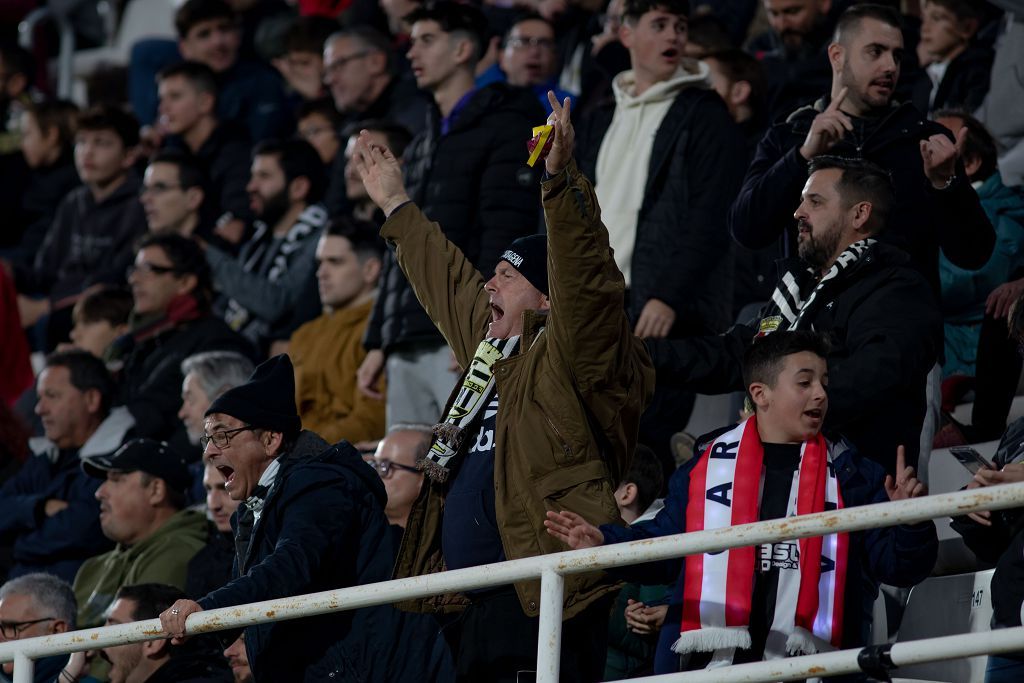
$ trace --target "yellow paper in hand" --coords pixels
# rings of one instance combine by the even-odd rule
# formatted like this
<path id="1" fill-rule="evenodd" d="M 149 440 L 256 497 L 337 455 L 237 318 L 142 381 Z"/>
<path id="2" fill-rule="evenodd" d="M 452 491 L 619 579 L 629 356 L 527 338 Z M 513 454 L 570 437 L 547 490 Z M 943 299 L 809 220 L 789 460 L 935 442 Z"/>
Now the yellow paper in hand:
<path id="1" fill-rule="evenodd" d="M 553 125 L 546 124 L 541 126 L 534 127 L 532 130 L 532 139 L 536 139 L 536 143 L 528 159 L 527 164 L 531 167 L 533 167 L 543 152 L 553 131 Z"/>

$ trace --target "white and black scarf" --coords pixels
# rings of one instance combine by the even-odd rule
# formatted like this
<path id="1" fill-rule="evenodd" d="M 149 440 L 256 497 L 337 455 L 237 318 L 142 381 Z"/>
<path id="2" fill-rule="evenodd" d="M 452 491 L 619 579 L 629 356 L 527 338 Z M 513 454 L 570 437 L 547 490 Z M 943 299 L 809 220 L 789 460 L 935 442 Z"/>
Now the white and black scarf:
<path id="1" fill-rule="evenodd" d="M 762 318 L 757 337 L 779 331 L 802 329 L 809 314 L 822 304 L 823 292 L 841 279 L 866 253 L 876 240 L 868 238 L 849 245 L 838 257 L 833 265 L 820 279 L 805 298 L 802 293 L 818 274 L 813 268 L 808 268 L 804 271 L 788 271 L 783 274 L 779 284 L 771 296 L 772 312 Z"/>
<path id="2" fill-rule="evenodd" d="M 446 481 L 454 464 L 454 460 L 462 451 L 467 432 L 490 399 L 495 390 L 495 380 L 493 374 L 494 363 L 512 355 L 518 344 L 520 337 L 516 335 L 507 339 L 488 338 L 481 341 L 469 366 L 462 377 L 460 389 L 449 409 L 445 421 L 434 426 L 434 439 L 421 467 L 432 480 L 440 482 Z"/>

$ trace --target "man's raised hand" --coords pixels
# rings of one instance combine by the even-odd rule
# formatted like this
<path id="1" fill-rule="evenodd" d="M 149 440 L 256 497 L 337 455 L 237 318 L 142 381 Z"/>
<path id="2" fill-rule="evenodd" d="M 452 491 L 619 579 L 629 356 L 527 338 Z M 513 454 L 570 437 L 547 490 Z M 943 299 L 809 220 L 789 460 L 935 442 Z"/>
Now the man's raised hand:
<path id="1" fill-rule="evenodd" d="M 952 179 L 955 173 L 957 159 L 961 156 L 967 133 L 967 129 L 965 125 L 956 134 L 955 142 L 951 141 L 946 135 L 941 133 L 930 136 L 927 140 L 920 141 L 920 150 L 922 158 L 924 173 L 935 189 L 944 189 Z"/>
<path id="2" fill-rule="evenodd" d="M 895 481 L 891 475 L 886 476 L 884 484 L 888 496 L 891 501 L 920 497 L 927 494 L 927 486 L 916 478 L 915 468 L 906 466 L 904 446 L 900 445 L 897 449 L 896 477 Z"/>
<path id="3" fill-rule="evenodd" d="M 387 217 L 399 206 L 410 199 L 406 192 L 399 163 L 389 149 L 372 142 L 367 131 L 363 130 L 357 139 L 354 152 L 355 167 L 370 197 Z"/>
<path id="4" fill-rule="evenodd" d="M 798 149 L 799 153 L 804 159 L 809 161 L 814 157 L 827 152 L 849 131 L 854 130 L 848 115 L 839 110 L 841 105 L 847 96 L 848 88 L 844 86 L 830 103 L 826 109 L 814 118 L 803 145 Z"/>
<path id="5" fill-rule="evenodd" d="M 553 112 L 548 119 L 548 123 L 553 126 L 553 143 L 550 151 L 545 159 L 545 166 L 548 176 L 554 176 L 561 172 L 569 162 L 572 156 L 575 139 L 575 135 L 570 115 L 570 100 L 567 96 L 561 105 L 553 91 L 549 90 L 547 96 Z"/>
<path id="6" fill-rule="evenodd" d="M 588 522 L 579 515 L 575 513 L 567 511 L 558 512 L 548 511 L 544 523 L 547 532 L 573 549 L 579 549 L 596 547 L 604 544 L 604 534 L 596 527 Z"/>

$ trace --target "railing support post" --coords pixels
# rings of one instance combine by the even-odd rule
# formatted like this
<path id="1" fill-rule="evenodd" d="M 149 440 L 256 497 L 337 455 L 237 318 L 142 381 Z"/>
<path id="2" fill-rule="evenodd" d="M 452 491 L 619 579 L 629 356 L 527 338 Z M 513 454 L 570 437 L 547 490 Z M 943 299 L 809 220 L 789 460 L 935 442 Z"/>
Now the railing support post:
<path id="1" fill-rule="evenodd" d="M 34 675 L 34 661 L 22 653 L 15 653 L 14 662 L 13 683 L 33 683 Z"/>
<path id="2" fill-rule="evenodd" d="M 552 569 L 545 569 L 541 576 L 541 591 L 537 658 L 537 683 L 555 683 L 559 682 L 562 626 L 562 614 L 564 587 L 564 577 Z"/>

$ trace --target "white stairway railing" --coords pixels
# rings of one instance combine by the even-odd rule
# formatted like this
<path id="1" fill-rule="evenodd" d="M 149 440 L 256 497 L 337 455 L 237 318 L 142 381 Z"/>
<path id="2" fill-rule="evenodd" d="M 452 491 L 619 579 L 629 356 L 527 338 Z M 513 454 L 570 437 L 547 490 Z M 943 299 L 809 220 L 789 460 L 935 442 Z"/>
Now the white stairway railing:
<path id="1" fill-rule="evenodd" d="M 538 646 L 537 681 L 547 683 L 558 682 L 564 575 L 779 541 L 909 523 L 975 511 L 1024 507 L 1024 482 L 839 510 L 731 527 L 509 561 L 495 564 L 194 613 L 187 620 L 187 633 L 197 634 L 383 604 L 465 590 L 491 587 L 538 578 L 542 581 Z M 858 657 L 890 660 L 897 665 L 1024 650 L 1024 627 L 987 633 L 887 645 L 880 653 L 870 648 L 843 651 L 666 676 L 654 677 L 649 680 L 700 681 L 777 681 L 859 671 Z M 0 643 L 0 662 L 15 661 L 14 683 L 32 683 L 33 659 L 166 637 L 157 618 L 133 623 L 10 642 Z"/>

